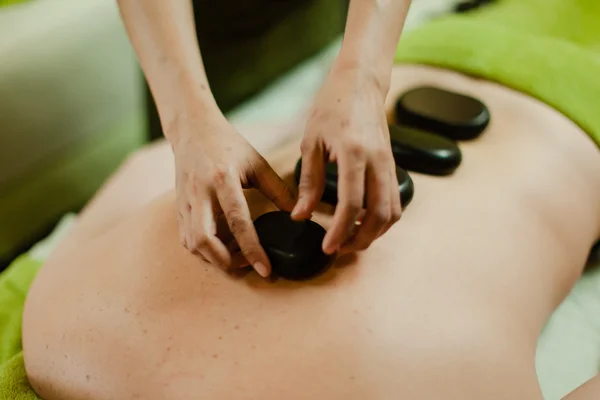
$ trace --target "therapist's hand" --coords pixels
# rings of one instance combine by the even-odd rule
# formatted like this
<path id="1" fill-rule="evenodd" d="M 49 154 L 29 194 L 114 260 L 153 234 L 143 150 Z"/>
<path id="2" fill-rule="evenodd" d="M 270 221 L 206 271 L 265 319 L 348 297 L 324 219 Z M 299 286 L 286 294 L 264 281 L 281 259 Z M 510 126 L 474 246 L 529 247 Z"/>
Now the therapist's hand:
<path id="1" fill-rule="evenodd" d="M 173 130 L 169 136 L 177 139 L 171 141 L 175 157 L 176 169 L 176 191 L 180 237 L 184 246 L 192 252 L 201 256 L 208 261 L 222 268 L 230 267 L 232 260 L 228 248 L 217 236 L 217 218 L 224 214 L 230 229 L 245 259 L 263 277 L 270 275 L 271 267 L 255 231 L 247 203 L 242 188 L 257 188 L 279 208 L 290 212 L 295 204 L 294 196 L 288 187 L 265 160 L 235 129 L 220 113 L 214 112 L 203 115 L 190 115 L 178 119 L 177 123 L 169 128 Z"/>
<path id="2" fill-rule="evenodd" d="M 399 220 L 401 213 L 400 199 L 394 159 L 392 154 L 384 106 L 386 90 L 382 89 L 373 75 L 360 68 L 335 69 L 334 67 L 317 97 L 309 118 L 301 148 L 303 162 L 299 187 L 298 201 L 291 217 L 297 219 L 309 218 L 324 192 L 324 170 L 326 162 L 336 162 L 338 166 L 338 200 L 332 224 L 323 241 L 323 250 L 329 254 L 338 251 L 342 253 L 363 250 Z M 363 214 L 363 204 L 366 210 L 359 227 L 355 224 Z"/>

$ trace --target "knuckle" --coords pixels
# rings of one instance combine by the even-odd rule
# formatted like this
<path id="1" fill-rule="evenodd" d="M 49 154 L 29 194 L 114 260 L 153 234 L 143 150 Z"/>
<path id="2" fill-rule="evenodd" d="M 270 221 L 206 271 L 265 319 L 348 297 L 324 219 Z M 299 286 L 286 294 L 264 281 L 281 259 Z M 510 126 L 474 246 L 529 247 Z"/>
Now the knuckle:
<path id="1" fill-rule="evenodd" d="M 398 209 L 394 208 L 392 211 L 390 219 L 391 222 L 394 223 L 398 222 L 401 218 L 402 212 Z"/>
<path id="2" fill-rule="evenodd" d="M 245 234 L 248 230 L 248 223 L 246 220 L 238 210 L 231 210 L 226 212 L 226 218 L 229 224 L 231 232 L 235 235 L 241 235 Z"/>
<path id="3" fill-rule="evenodd" d="M 394 199 L 392 203 L 391 211 L 391 215 L 390 217 L 391 221 L 396 222 L 401 219 L 402 213 L 402 208 L 401 201 L 399 197 L 400 196 L 394 196 Z"/>
<path id="4" fill-rule="evenodd" d="M 300 148 L 301 154 L 305 154 L 312 150 L 312 142 L 306 139 L 301 141 Z"/>
<path id="5" fill-rule="evenodd" d="M 351 215 L 358 215 L 362 209 L 362 205 L 360 200 L 353 198 L 352 198 L 345 204 L 344 208 L 346 212 L 347 213 Z"/>
<path id="6" fill-rule="evenodd" d="M 207 234 L 202 232 L 203 233 L 198 233 L 193 236 L 193 243 L 195 248 L 198 249 L 206 248 L 209 244 L 210 240 Z"/>
<path id="7" fill-rule="evenodd" d="M 254 263 L 260 259 L 262 251 L 259 244 L 255 243 L 251 243 L 253 244 L 248 244 L 244 246 L 241 250 L 243 255 L 249 263 L 253 264 Z"/>
<path id="8" fill-rule="evenodd" d="M 224 184 L 229 174 L 229 169 L 227 165 L 223 164 L 216 164 L 212 169 L 212 180 L 215 184 L 220 185 Z"/>
<path id="9" fill-rule="evenodd" d="M 372 157 L 377 160 L 388 160 L 390 155 L 391 149 L 385 147 L 379 146 L 372 148 L 370 152 Z"/>
<path id="10" fill-rule="evenodd" d="M 303 192 L 311 190 L 313 186 L 313 177 L 308 175 L 309 174 L 304 174 L 303 176 L 302 174 L 300 181 L 298 185 L 299 189 Z"/>
<path id="11" fill-rule="evenodd" d="M 357 140 L 350 140 L 346 143 L 345 147 L 345 151 L 348 156 L 354 158 L 360 158 L 364 154 L 365 148 L 364 144 Z"/>
<path id="12" fill-rule="evenodd" d="M 383 225 L 387 223 L 390 219 L 390 211 L 386 208 L 380 207 L 380 208 L 376 210 L 373 214 L 373 216 L 374 220 L 377 225 Z"/>

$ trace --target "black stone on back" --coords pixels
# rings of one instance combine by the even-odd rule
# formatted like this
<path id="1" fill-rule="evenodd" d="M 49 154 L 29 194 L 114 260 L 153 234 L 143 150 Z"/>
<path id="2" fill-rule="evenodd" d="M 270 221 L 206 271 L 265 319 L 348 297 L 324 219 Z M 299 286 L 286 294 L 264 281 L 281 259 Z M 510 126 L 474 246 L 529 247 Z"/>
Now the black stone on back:
<path id="1" fill-rule="evenodd" d="M 445 137 L 416 129 L 393 125 L 389 125 L 389 129 L 391 142 L 392 151 L 397 165 L 402 168 L 408 170 L 433 175 L 448 175 L 453 173 L 460 164 L 462 160 L 462 156 L 459 146 L 453 141 Z"/>
<path id="2" fill-rule="evenodd" d="M 490 114 L 488 109 L 481 101 L 465 95 L 438 88 L 424 86 L 411 89 L 398 98 L 395 110 L 396 124 L 402 125 L 442 135 L 454 140 L 468 140 L 476 138 L 485 130 L 490 120 Z"/>
<path id="3" fill-rule="evenodd" d="M 253 222 L 261 244 L 271 263 L 274 276 L 289 280 L 298 281 L 310 279 L 325 271 L 331 262 L 332 256 L 325 254 L 322 250 L 322 244 L 326 232 L 324 228 L 311 220 L 299 221 L 292 220 L 289 213 L 281 211 L 276 211 L 261 215 Z"/>
<path id="4" fill-rule="evenodd" d="M 337 173 L 337 163 L 329 163 L 326 165 L 325 178 L 325 189 L 321 201 L 335 206 L 338 202 L 337 189 L 338 174 Z M 414 184 L 408 173 L 403 169 L 397 166 L 396 170 L 398 181 L 399 192 L 402 208 L 406 208 L 410 203 L 414 195 Z M 299 185 L 302 162 L 301 158 L 297 163 L 294 174 L 296 184 Z"/>

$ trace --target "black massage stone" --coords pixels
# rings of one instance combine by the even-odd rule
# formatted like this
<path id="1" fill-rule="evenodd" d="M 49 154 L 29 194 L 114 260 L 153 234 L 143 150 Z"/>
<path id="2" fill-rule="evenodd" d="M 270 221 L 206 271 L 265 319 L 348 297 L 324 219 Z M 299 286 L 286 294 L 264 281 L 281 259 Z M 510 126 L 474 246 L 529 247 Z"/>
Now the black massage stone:
<path id="1" fill-rule="evenodd" d="M 321 201 L 335 206 L 338 202 L 337 191 L 338 172 L 336 163 L 329 163 L 326 165 L 325 176 L 325 188 L 322 196 Z M 403 209 L 409 205 L 414 195 L 414 184 L 408 173 L 403 169 L 397 166 L 396 170 L 398 181 L 401 204 Z M 299 184 L 301 173 L 302 160 L 300 159 L 297 164 L 295 170 L 295 180 L 296 184 Z"/>
<path id="2" fill-rule="evenodd" d="M 311 220 L 297 221 L 292 220 L 289 213 L 281 211 L 276 211 L 261 215 L 253 222 L 261 243 L 271 263 L 274 276 L 295 281 L 307 280 L 321 274 L 329 265 L 333 257 L 322 252 L 322 244 L 326 232 L 324 228 Z"/>
<path id="3" fill-rule="evenodd" d="M 406 92 L 396 101 L 396 120 L 398 124 L 442 135 L 454 140 L 469 140 L 478 137 L 486 128 L 490 120 L 490 114 L 488 108 L 480 101 L 468 96 L 433 87 L 417 87 Z"/>
<path id="4" fill-rule="evenodd" d="M 433 175 L 449 175 L 453 173 L 460 164 L 462 159 L 462 155 L 459 146 L 453 141 L 445 137 L 416 129 L 393 125 L 389 125 L 389 129 L 391 142 L 392 151 L 397 165 L 402 168 L 408 170 Z"/>

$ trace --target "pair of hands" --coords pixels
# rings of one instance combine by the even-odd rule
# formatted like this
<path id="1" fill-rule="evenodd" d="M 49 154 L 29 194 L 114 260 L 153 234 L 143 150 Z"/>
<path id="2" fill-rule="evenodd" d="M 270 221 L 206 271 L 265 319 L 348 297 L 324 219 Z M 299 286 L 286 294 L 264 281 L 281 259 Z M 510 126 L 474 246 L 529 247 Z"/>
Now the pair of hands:
<path id="1" fill-rule="evenodd" d="M 176 188 L 180 239 L 187 249 L 222 268 L 232 268 L 250 265 L 264 278 L 270 274 L 271 268 L 267 257 L 259 242 L 242 188 L 254 188 L 259 190 L 279 208 L 292 213 L 292 217 L 299 220 L 309 218 L 319 202 L 324 189 L 325 164 L 332 161 L 338 163 L 338 200 L 332 224 L 323 242 L 323 250 L 328 254 L 363 250 L 384 233 L 400 218 L 401 208 L 394 160 L 392 154 L 384 107 L 385 94 L 374 79 L 359 68 L 332 72 L 317 97 L 307 124 L 301 147 L 303 165 L 297 200 L 293 192 L 273 170 L 267 162 L 227 121 L 220 112 L 197 115 L 191 114 L 175 127 L 178 140 L 172 143 L 176 162 Z M 217 221 L 220 216 L 225 217 L 235 241 L 225 244 L 217 235 Z"/>

